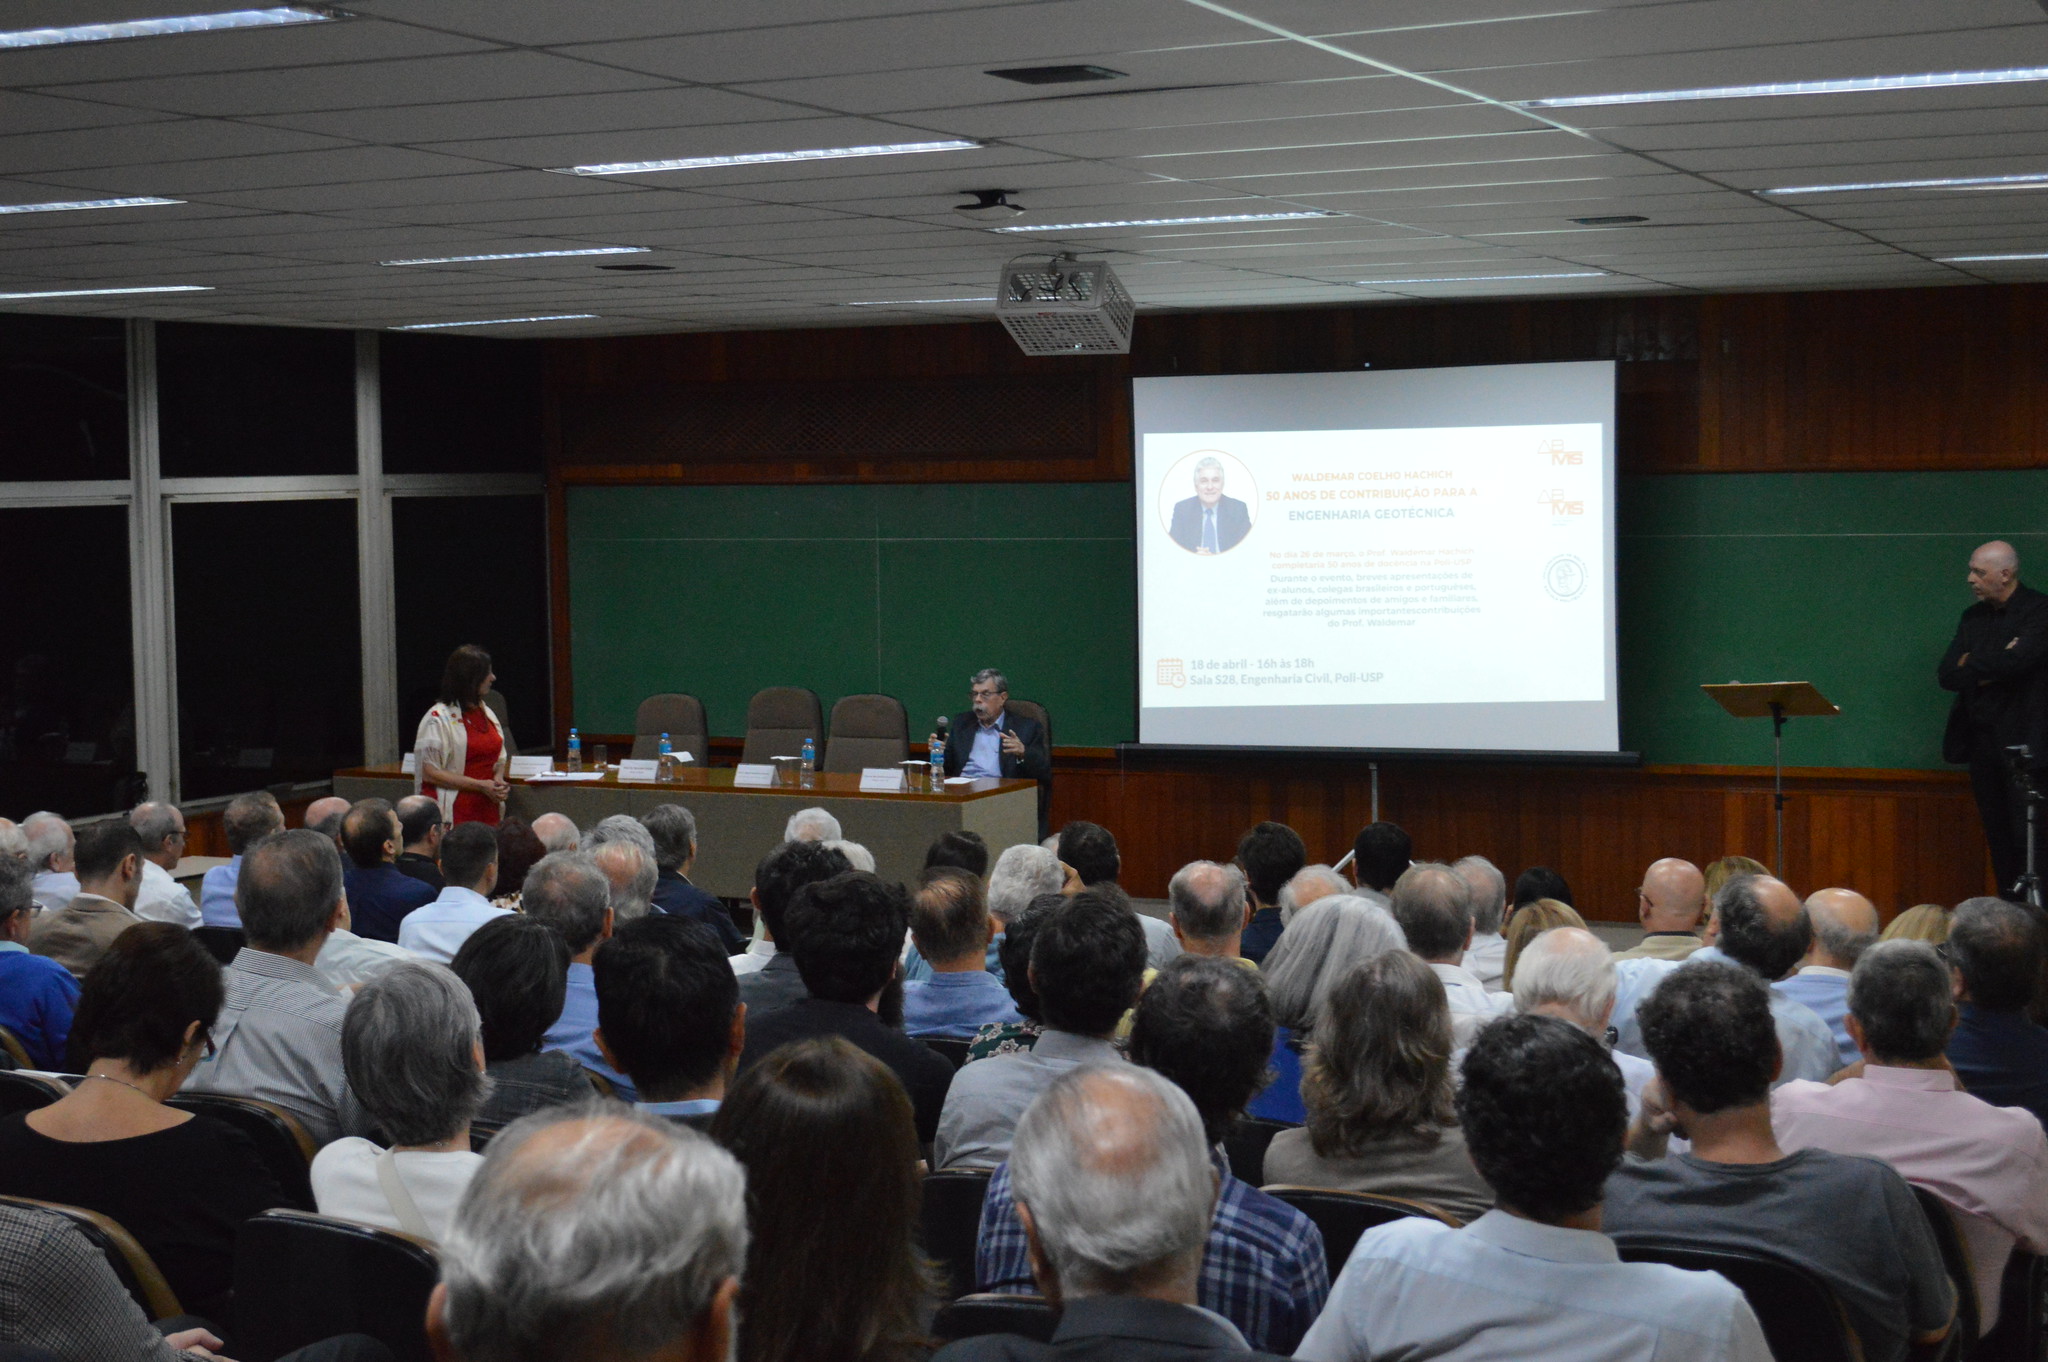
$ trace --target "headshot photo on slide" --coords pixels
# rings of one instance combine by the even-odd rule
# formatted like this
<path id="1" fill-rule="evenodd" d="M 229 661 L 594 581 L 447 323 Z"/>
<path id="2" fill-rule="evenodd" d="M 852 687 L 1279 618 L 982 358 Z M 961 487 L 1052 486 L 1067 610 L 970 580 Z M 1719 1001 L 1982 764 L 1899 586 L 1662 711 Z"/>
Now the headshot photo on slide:
<path id="1" fill-rule="evenodd" d="M 1246 540 L 1258 518 L 1259 490 L 1245 465 L 1229 452 L 1213 448 L 1192 451 L 1168 467 L 1158 489 L 1158 509 L 1169 538 L 1184 551 L 1201 556 L 1212 556 L 1228 552 Z"/>

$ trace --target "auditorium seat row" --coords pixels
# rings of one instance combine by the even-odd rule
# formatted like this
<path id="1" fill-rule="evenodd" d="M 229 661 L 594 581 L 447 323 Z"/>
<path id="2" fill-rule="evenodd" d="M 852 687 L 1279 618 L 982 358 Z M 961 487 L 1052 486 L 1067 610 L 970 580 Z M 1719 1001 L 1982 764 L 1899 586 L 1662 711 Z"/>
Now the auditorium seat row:
<path id="1" fill-rule="evenodd" d="M 805 687 L 771 687 L 758 692 L 749 703 L 742 763 L 765 763 L 778 756 L 799 756 L 806 739 L 816 744 L 819 771 L 855 774 L 865 768 L 894 766 L 913 757 L 910 728 L 904 704 L 894 697 L 875 693 L 844 696 L 832 708 L 828 737 L 819 695 Z M 687 693 L 662 693 L 643 700 L 636 714 L 632 758 L 649 759 L 658 755 L 660 736 L 667 733 L 674 751 L 691 753 L 698 764 L 705 764 L 710 730 L 703 701 Z M 1041 722 L 1051 742 L 1050 720 L 1044 708 L 1032 701 L 1010 700 L 1010 711 Z M 920 757 L 927 728 L 916 736 Z"/>

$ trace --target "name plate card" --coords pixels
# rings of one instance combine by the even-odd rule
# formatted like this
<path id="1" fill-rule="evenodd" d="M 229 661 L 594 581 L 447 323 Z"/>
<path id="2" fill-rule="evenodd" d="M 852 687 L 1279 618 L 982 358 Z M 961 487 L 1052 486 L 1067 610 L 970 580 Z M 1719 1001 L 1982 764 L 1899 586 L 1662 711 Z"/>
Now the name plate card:
<path id="1" fill-rule="evenodd" d="M 542 772 L 526 778 L 532 783 L 600 782 L 606 778 L 606 772 L 599 770 L 579 772 Z"/>
<path id="2" fill-rule="evenodd" d="M 417 754 L 413 752 L 406 752 L 402 758 L 401 767 L 402 773 L 409 775 L 417 774 Z"/>
<path id="3" fill-rule="evenodd" d="M 622 759 L 618 764 L 618 779 L 622 782 L 632 782 L 655 783 L 658 777 L 658 759 Z"/>
<path id="4" fill-rule="evenodd" d="M 762 763 L 749 764 L 743 763 L 735 768 L 734 783 L 735 787 L 772 787 L 776 782 L 776 770 L 772 764 Z"/>
<path id="5" fill-rule="evenodd" d="M 550 755 L 513 755 L 509 762 L 509 777 L 524 778 L 551 772 L 553 759 Z"/>
<path id="6" fill-rule="evenodd" d="M 901 792 L 906 788 L 903 770 L 895 767 L 882 768 L 863 768 L 859 787 L 862 792 Z"/>

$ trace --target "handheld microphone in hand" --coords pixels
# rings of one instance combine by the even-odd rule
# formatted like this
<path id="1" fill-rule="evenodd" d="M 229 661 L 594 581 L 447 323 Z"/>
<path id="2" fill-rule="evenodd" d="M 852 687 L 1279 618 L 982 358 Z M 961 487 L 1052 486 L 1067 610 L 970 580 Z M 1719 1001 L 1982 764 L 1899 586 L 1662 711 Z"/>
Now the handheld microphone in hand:
<path id="1" fill-rule="evenodd" d="M 950 717 L 945 715 L 939 715 L 936 721 L 935 731 L 943 741 L 950 737 Z"/>

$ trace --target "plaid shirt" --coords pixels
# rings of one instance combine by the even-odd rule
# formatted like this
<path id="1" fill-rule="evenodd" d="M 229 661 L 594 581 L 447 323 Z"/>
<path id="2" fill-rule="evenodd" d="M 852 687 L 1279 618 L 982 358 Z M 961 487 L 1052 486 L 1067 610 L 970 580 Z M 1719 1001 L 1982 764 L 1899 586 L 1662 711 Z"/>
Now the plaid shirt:
<path id="1" fill-rule="evenodd" d="M 1322 1310 L 1329 1293 L 1329 1277 L 1321 1234 L 1304 1214 L 1235 1177 L 1220 1156 L 1215 1161 L 1222 1184 L 1203 1259 L 1198 1288 L 1198 1304 L 1233 1322 L 1254 1350 L 1290 1355 Z M 995 1169 L 984 1201 L 976 1259 L 977 1291 L 1029 1294 L 1039 1290 L 1031 1274 L 1026 1237 L 1016 1210 L 1006 1162 Z"/>

